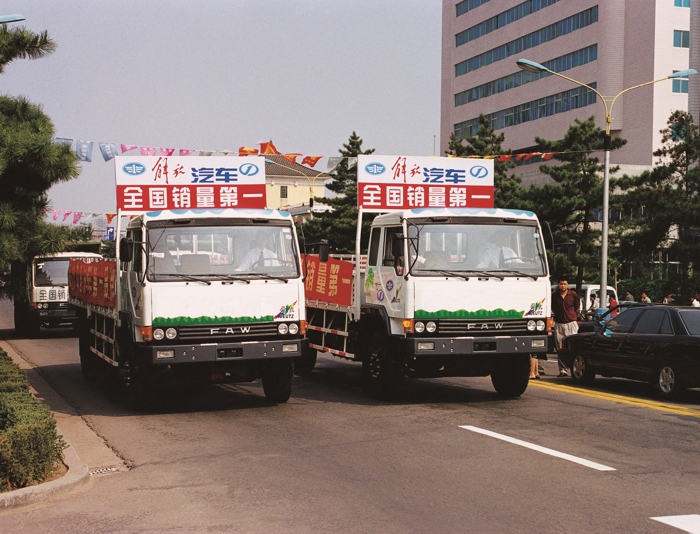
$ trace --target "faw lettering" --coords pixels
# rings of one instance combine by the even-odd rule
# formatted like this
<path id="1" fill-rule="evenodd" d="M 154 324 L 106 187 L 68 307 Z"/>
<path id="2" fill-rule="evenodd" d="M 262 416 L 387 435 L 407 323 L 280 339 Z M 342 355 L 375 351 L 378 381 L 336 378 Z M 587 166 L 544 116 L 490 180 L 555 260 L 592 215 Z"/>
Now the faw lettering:
<path id="1" fill-rule="evenodd" d="M 231 334 L 235 334 L 236 332 L 233 327 L 227 327 L 223 333 L 224 334 L 226 335 Z M 216 335 L 221 333 L 219 328 L 211 328 L 210 331 L 210 335 Z M 251 327 L 249 326 L 242 326 L 244 327 L 240 327 L 241 334 L 242 333 L 249 333 Z"/>
<path id="2" fill-rule="evenodd" d="M 494 323 L 490 325 L 487 323 L 471 323 L 467 325 L 467 330 L 471 330 L 478 329 L 482 330 L 497 329 L 503 329 L 503 323 Z"/>
<path id="3" fill-rule="evenodd" d="M 245 327 L 240 327 L 242 333 L 249 333 L 250 331 L 250 327 L 248 326 L 243 326 Z"/>

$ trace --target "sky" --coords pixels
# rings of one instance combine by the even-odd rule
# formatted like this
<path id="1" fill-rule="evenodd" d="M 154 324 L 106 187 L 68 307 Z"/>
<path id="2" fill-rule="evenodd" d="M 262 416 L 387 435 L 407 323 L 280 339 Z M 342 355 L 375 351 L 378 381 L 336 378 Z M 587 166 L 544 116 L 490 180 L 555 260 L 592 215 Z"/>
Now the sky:
<path id="1" fill-rule="evenodd" d="M 54 123 L 56 137 L 94 141 L 92 162 L 83 162 L 81 176 L 49 190 L 50 209 L 65 211 L 116 212 L 114 161 L 104 162 L 97 142 L 203 150 L 236 150 L 241 146 L 256 147 L 259 142 L 272 140 L 280 152 L 297 152 L 307 155 L 336 156 L 354 130 L 363 140 L 363 149 L 374 148 L 376 154 L 427 156 L 439 148 L 441 13 L 441 0 L 13 0 L 0 2 L 0 14 L 22 14 L 26 19 L 21 25 L 37 33 L 46 30 L 57 45 L 57 52 L 38 60 L 15 60 L 0 75 L 0 94 L 25 97 L 41 106 Z M 315 167 L 324 171 L 327 159 Z"/>

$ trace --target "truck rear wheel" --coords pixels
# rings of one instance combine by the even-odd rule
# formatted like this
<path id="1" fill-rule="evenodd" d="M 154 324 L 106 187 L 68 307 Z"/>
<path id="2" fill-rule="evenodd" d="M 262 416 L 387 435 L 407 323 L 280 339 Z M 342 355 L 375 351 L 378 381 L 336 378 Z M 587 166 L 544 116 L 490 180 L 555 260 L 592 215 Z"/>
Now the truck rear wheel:
<path id="1" fill-rule="evenodd" d="M 396 396 L 398 386 L 401 376 L 397 369 L 396 365 L 392 360 L 392 353 L 385 335 L 377 332 L 373 337 L 366 366 L 370 390 L 375 397 L 385 400 L 391 399 Z"/>
<path id="2" fill-rule="evenodd" d="M 262 379 L 263 390 L 267 399 L 274 403 L 286 403 L 291 395 L 294 372 L 294 365 L 291 359 L 272 360 L 263 374 Z"/>
<path id="3" fill-rule="evenodd" d="M 529 380 L 529 376 L 530 358 L 529 354 L 518 354 L 513 356 L 492 371 L 491 378 L 494 388 L 499 395 L 506 398 L 511 398 L 520 396 L 527 388 Z"/>
<path id="4" fill-rule="evenodd" d="M 317 360 L 317 351 L 314 349 L 309 349 L 308 351 L 294 361 L 294 374 L 297 376 L 308 376 L 314 368 L 316 364 Z"/>

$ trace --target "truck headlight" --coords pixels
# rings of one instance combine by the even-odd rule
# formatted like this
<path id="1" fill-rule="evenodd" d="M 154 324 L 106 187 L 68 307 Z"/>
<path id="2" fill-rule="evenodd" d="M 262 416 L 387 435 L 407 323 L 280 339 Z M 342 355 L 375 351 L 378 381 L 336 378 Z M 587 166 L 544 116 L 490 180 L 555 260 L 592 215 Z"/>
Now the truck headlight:
<path id="1" fill-rule="evenodd" d="M 283 323 L 280 323 L 278 327 L 278 333 L 282 335 L 283 335 L 287 334 L 289 330 L 287 324 Z"/>
<path id="2" fill-rule="evenodd" d="M 168 328 L 165 332 L 165 337 L 166 335 L 167 339 L 172 340 L 176 338 L 177 336 L 177 331 L 176 329 L 171 327 L 172 328 Z"/>
<path id="3" fill-rule="evenodd" d="M 159 341 L 165 338 L 165 334 L 162 328 L 157 328 L 153 330 L 153 337 L 154 339 Z"/>
<path id="4" fill-rule="evenodd" d="M 426 330 L 430 333 L 432 333 L 436 331 L 437 327 L 436 323 L 432 321 L 431 321 L 426 324 Z"/>
<path id="5" fill-rule="evenodd" d="M 541 332 L 545 330 L 546 326 L 546 322 L 543 320 L 538 320 L 537 323 L 537 331 L 539 331 Z"/>
<path id="6" fill-rule="evenodd" d="M 289 333 L 293 335 L 296 335 L 299 331 L 299 326 L 295 323 L 293 323 L 289 325 Z"/>
<path id="7" fill-rule="evenodd" d="M 527 330 L 531 332 L 535 331 L 536 329 L 536 322 L 533 320 L 528 320 L 527 325 Z"/>
<path id="8" fill-rule="evenodd" d="M 425 330 L 425 325 L 423 322 L 417 321 L 416 323 L 415 321 L 414 328 L 416 333 L 423 333 Z"/>

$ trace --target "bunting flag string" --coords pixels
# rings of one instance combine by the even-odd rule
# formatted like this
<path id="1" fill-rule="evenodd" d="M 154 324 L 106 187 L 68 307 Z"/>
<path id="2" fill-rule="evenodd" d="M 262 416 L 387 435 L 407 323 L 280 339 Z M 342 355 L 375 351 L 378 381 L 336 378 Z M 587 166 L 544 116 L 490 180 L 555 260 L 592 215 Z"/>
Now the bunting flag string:
<path id="1" fill-rule="evenodd" d="M 119 148 L 122 154 L 138 149 L 141 156 L 154 156 L 158 154 L 162 156 L 172 156 L 177 152 L 179 156 L 188 156 L 196 152 L 201 156 L 211 156 L 216 153 L 227 155 L 231 154 L 241 156 L 274 155 L 282 156 L 292 163 L 296 164 L 298 158 L 302 158 L 301 164 L 313 167 L 325 156 L 317 155 L 307 155 L 297 152 L 281 153 L 272 141 L 257 143 L 260 148 L 241 146 L 236 150 L 226 149 L 182 149 L 136 145 L 130 144 L 120 144 L 104 142 L 97 142 L 105 162 L 109 161 L 119 154 Z M 529 153 L 507 154 L 495 154 L 483 156 L 471 155 L 465 158 L 473 158 L 494 159 L 500 162 L 506 162 L 515 158 L 515 161 L 528 161 L 537 156 L 546 161 L 560 152 L 531 152 Z M 75 140 L 75 150 L 80 160 L 91 162 L 94 142 L 90 141 Z M 328 158 L 328 172 L 335 168 L 343 158 L 332 156 Z M 54 142 L 72 146 L 74 139 L 56 137 Z M 348 157 L 348 170 L 354 166 L 356 161 Z M 449 157 L 459 157 L 461 156 L 447 155 Z"/>

